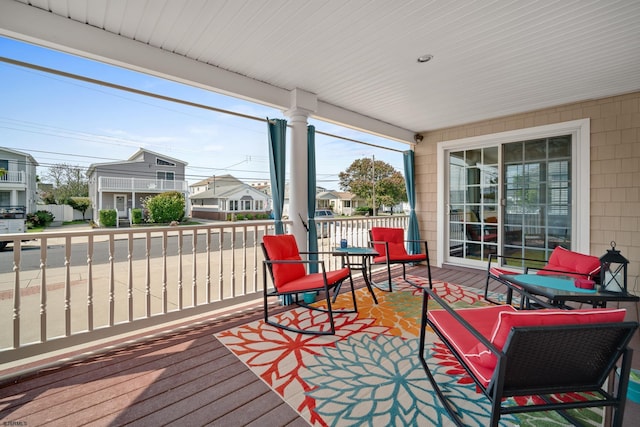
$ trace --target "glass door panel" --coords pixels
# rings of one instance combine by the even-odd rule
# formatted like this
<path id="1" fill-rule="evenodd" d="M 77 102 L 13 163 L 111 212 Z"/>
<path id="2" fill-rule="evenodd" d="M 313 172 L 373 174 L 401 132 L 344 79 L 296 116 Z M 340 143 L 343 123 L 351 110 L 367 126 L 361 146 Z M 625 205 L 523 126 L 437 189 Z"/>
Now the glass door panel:
<path id="1" fill-rule="evenodd" d="M 503 215 L 504 228 L 503 251 L 505 255 L 545 260 L 556 246 L 560 245 L 571 249 L 571 136 L 551 138 L 505 144 L 503 148 L 504 165 L 503 169 L 504 195 L 505 199 Z"/>
<path id="2" fill-rule="evenodd" d="M 498 220 L 498 147 L 488 147 L 480 149 L 453 152 L 449 152 L 449 257 L 475 259 L 486 259 L 489 253 L 495 253 L 497 249 L 497 240 L 499 227 Z"/>

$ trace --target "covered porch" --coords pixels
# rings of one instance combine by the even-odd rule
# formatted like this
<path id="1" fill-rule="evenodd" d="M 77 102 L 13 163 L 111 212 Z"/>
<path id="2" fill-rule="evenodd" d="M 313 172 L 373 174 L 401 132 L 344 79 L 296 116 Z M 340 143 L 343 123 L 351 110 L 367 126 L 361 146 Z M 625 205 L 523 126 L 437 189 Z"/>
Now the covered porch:
<path id="1" fill-rule="evenodd" d="M 158 7 L 142 2 L 67 2 L 15 0 L 0 3 L 0 34 L 6 36 L 213 91 L 276 107 L 287 117 L 292 128 L 288 160 L 291 164 L 290 218 L 308 218 L 306 127 L 310 118 L 388 138 L 415 152 L 416 210 L 421 236 L 431 243 L 434 278 L 479 288 L 485 280 L 482 259 L 459 260 L 450 254 L 450 197 L 447 152 L 481 149 L 488 141 L 535 140 L 568 134 L 581 142 L 571 147 L 577 158 L 571 165 L 570 179 L 580 191 L 568 192 L 562 204 L 571 206 L 575 249 L 599 256 L 614 239 L 629 259 L 634 293 L 640 274 L 640 247 L 637 216 L 640 115 L 640 38 L 636 37 L 640 8 L 631 1 L 568 3 L 561 2 L 501 3 L 436 2 L 430 5 L 332 1 L 322 8 L 314 2 L 276 1 L 258 8 L 251 2 L 167 2 Z M 197 423 L 304 423 L 292 411 L 212 338 L 211 334 L 257 315 L 251 311 L 183 325 L 174 331 L 155 330 L 151 339 L 142 334 L 107 353 L 77 360 L 65 354 L 49 360 L 54 364 L 34 371 L 17 384 L 8 379 L 2 389 L 5 402 L 3 417 L 28 421 L 48 415 L 60 424 L 83 419 L 90 425 L 168 422 L 166 406 L 178 421 Z M 255 283 L 256 257 L 249 257 L 232 273 L 250 280 L 236 282 L 232 275 L 233 293 Z M 301 243 L 308 237 L 301 221 L 290 227 Z M 628 405 L 626 421 L 635 420 L 636 405 Z M 192 285 L 180 275 L 176 280 L 181 291 Z M 168 393 L 180 378 L 183 395 Z M 67 277 L 59 282 L 71 293 L 72 281 Z M 631 318 L 639 318 L 636 304 L 628 309 Z M 133 317 L 133 304 L 124 316 Z M 478 169 L 476 161 L 464 166 Z M 39 323 L 43 313 L 34 310 Z M 132 290 L 133 279 L 124 282 Z"/>
<path id="2" fill-rule="evenodd" d="M 153 335 L 138 334 L 119 341 L 109 342 L 75 353 L 63 353 L 49 359 L 45 370 L 32 365 L 33 371 L 13 378 L 11 369 L 0 372 L 3 379 L 0 389 L 0 417 L 4 420 L 24 421 L 29 425 L 39 425 L 45 422 L 55 425 L 152 425 L 179 422 L 189 425 L 308 425 L 306 420 L 270 388 L 216 338 L 214 334 L 261 318 L 261 307 L 249 306 L 243 311 L 223 311 L 197 321 L 181 322 L 165 329 L 154 331 Z M 433 280 L 463 285 L 483 292 L 485 275 L 477 270 L 458 267 L 432 268 Z M 640 405 L 628 400 L 624 425 L 633 426 L 640 413 Z M 638 319 L 638 305 L 626 306 L 629 319 Z M 426 276 L 425 266 L 410 268 L 409 275 Z M 632 344 L 636 352 L 640 347 L 640 342 L 636 337 Z M 635 357 L 634 368 L 640 367 L 639 359 Z M 358 287 L 364 286 L 362 279 L 357 279 Z"/>

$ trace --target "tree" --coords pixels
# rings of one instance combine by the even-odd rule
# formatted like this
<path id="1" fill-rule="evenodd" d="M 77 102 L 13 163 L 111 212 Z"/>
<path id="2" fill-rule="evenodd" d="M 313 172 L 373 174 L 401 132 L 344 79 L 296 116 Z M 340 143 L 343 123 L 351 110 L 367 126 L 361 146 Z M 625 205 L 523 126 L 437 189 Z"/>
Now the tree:
<path id="1" fill-rule="evenodd" d="M 374 208 L 374 215 L 380 205 L 393 206 L 403 201 L 407 200 L 405 184 L 403 175 L 386 162 L 380 161 L 375 161 L 370 158 L 362 158 L 354 161 L 344 172 L 340 172 L 339 176 L 340 182 L 340 188 L 344 191 L 348 191 L 367 201 Z M 373 182 L 375 182 L 375 206 L 373 206 Z"/>
<path id="2" fill-rule="evenodd" d="M 51 166 L 45 176 L 53 185 L 52 195 L 57 204 L 65 204 L 70 197 L 88 197 L 88 182 L 84 173 L 80 167 L 62 163 Z"/>
<path id="3" fill-rule="evenodd" d="M 91 207 L 91 200 L 87 197 L 71 197 L 66 201 L 72 208 L 81 212 L 83 216 L 83 221 L 85 218 L 85 211 Z"/>

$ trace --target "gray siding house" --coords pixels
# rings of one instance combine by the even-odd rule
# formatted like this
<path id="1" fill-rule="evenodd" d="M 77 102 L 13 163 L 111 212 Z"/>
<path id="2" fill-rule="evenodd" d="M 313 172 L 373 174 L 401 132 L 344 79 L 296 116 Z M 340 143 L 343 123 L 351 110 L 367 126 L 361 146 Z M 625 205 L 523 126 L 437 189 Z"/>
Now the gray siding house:
<path id="1" fill-rule="evenodd" d="M 185 178 L 185 167 L 187 163 L 171 157 L 144 149 L 140 149 L 125 161 L 121 161 L 93 164 L 88 168 L 89 196 L 92 202 L 93 217 L 97 222 L 99 218 L 99 211 L 105 209 L 113 209 L 117 210 L 119 218 L 130 218 L 130 211 L 134 208 L 142 208 L 144 199 L 168 191 L 178 191 L 184 195 L 186 204 L 188 205 L 188 187 Z"/>
<path id="2" fill-rule="evenodd" d="M 191 212 L 192 218 L 227 220 L 227 214 L 264 214 L 270 212 L 270 196 L 230 175 L 223 175 L 208 178 L 190 186 Z"/>
<path id="3" fill-rule="evenodd" d="M 37 198 L 36 168 L 38 164 L 34 158 L 29 154 L 6 148 L 0 146 L 0 169 L 4 171 L 0 175 L 0 208 L 13 206 L 15 207 L 19 206 L 24 207 L 27 213 L 35 212 L 36 208 Z"/>

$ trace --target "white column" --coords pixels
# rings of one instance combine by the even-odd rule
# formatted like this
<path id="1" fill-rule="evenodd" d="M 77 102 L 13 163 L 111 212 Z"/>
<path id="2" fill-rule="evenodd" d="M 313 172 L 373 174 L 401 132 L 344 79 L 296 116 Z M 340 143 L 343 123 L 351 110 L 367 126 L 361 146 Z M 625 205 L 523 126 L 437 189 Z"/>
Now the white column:
<path id="1" fill-rule="evenodd" d="M 303 251 L 308 248 L 307 240 L 308 234 L 303 222 L 308 223 L 307 194 L 308 181 L 307 154 L 307 118 L 317 107 L 317 99 L 316 95 L 295 88 L 291 93 L 291 108 L 284 113 L 289 119 L 288 123 L 291 127 L 291 140 L 289 146 L 290 177 L 289 182 L 289 218 L 292 222 L 292 233 L 295 237 L 298 247 Z"/>

